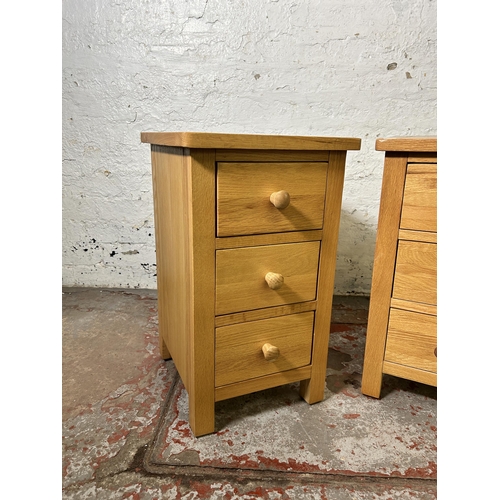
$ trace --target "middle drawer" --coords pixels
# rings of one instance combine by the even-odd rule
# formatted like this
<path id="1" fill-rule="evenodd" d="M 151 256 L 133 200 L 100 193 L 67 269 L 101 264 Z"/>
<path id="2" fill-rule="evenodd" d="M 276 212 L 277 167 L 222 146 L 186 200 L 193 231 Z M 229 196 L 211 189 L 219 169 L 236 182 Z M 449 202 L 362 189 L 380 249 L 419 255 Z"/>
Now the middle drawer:
<path id="1" fill-rule="evenodd" d="M 218 315 L 313 300 L 316 298 L 316 292 L 320 242 L 316 241 L 240 248 L 220 250 L 216 251 L 216 302 L 215 311 Z"/>
<path id="2" fill-rule="evenodd" d="M 436 305 L 437 301 L 437 244 L 432 243 L 400 240 L 399 239 L 393 289 L 393 297 L 399 299 Z"/>

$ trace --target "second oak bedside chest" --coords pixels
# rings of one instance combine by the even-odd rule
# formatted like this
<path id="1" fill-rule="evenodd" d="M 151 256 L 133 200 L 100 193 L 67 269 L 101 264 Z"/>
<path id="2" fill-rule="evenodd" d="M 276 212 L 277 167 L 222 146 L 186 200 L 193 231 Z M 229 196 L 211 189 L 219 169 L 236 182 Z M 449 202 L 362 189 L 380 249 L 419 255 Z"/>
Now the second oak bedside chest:
<path id="1" fill-rule="evenodd" d="M 437 386 L 437 141 L 436 137 L 422 138 L 403 137 L 377 140 L 375 149 L 385 152 L 385 157 L 370 301 L 362 382 L 362 393 L 374 397 L 380 397 L 383 374 L 388 374 L 431 385 Z"/>
<path id="2" fill-rule="evenodd" d="M 188 393 L 190 426 L 196 436 L 214 432 L 214 402 L 301 380 L 300 394 L 310 404 L 321 401 L 324 393 L 336 254 L 344 175 L 346 150 L 359 150 L 361 141 L 356 138 L 274 136 L 228 134 L 143 132 L 141 141 L 151 144 L 157 261 L 158 310 L 161 356 L 166 359 L 172 358 Z"/>

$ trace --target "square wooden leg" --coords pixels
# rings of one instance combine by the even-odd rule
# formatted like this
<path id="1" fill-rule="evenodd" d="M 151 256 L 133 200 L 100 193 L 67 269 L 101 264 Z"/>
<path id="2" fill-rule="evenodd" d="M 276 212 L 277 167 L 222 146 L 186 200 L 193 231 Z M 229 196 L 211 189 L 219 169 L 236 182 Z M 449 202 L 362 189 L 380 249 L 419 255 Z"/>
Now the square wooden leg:
<path id="1" fill-rule="evenodd" d="M 301 381 L 300 386 L 300 395 L 307 403 L 312 404 L 322 401 L 324 399 L 325 377 L 320 377 L 322 376 L 318 374 L 309 379 Z"/>
<path id="2" fill-rule="evenodd" d="M 197 437 L 204 435 L 213 433 L 215 430 L 215 400 L 206 397 L 196 398 L 195 394 L 191 393 L 189 396 L 189 420 L 191 429 L 194 435 Z"/>
<path id="3" fill-rule="evenodd" d="M 376 354 L 369 359 L 367 359 L 365 354 L 365 360 L 363 369 L 362 384 L 361 390 L 363 394 L 376 398 L 380 398 L 383 374 L 382 370 L 383 358 L 383 351 L 381 356 Z"/>
<path id="4" fill-rule="evenodd" d="M 169 351 L 160 333 L 159 344 L 160 354 L 162 358 L 162 359 L 166 360 L 171 359 L 171 356 Z"/>

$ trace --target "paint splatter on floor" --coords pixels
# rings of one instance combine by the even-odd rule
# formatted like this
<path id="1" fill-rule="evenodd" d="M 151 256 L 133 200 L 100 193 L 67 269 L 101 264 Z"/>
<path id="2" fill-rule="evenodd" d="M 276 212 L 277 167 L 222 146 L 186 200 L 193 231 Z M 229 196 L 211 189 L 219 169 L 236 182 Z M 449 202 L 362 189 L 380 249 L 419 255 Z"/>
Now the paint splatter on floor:
<path id="1" fill-rule="evenodd" d="M 161 361 L 158 350 L 156 291 L 82 289 L 63 296 L 63 499 L 257 499 L 412 499 L 434 500 L 436 496 L 436 389 L 391 377 L 384 377 L 383 398 L 377 400 L 363 396 L 360 391 L 365 329 L 363 324 L 333 324 L 324 402 L 310 406 L 298 396 L 298 383 L 216 403 L 216 434 L 195 439 L 187 422 L 187 398 L 172 361 Z M 341 310 L 344 317 L 349 317 L 349 306 Z"/>

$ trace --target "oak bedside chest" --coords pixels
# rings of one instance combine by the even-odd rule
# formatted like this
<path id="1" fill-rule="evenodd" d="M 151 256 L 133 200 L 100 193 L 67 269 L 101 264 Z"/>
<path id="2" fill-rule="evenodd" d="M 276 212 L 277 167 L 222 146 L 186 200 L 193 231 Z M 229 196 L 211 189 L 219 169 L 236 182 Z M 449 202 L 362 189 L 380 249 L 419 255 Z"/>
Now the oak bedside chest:
<path id="1" fill-rule="evenodd" d="M 362 393 L 379 399 L 383 374 L 388 374 L 431 385 L 437 385 L 437 138 L 402 138 L 380 139 L 376 141 L 376 150 L 385 152 L 385 157 L 373 271 L 362 382 Z"/>
<path id="2" fill-rule="evenodd" d="M 300 394 L 310 404 L 323 400 L 325 381 L 338 232 L 343 186 L 346 150 L 360 150 L 360 138 L 276 136 L 228 134 L 143 132 L 141 141 L 151 145 L 155 224 L 160 351 L 164 359 L 172 358 L 188 393 L 190 425 L 195 437 L 215 432 L 215 402 L 280 385 L 300 381 Z"/>

